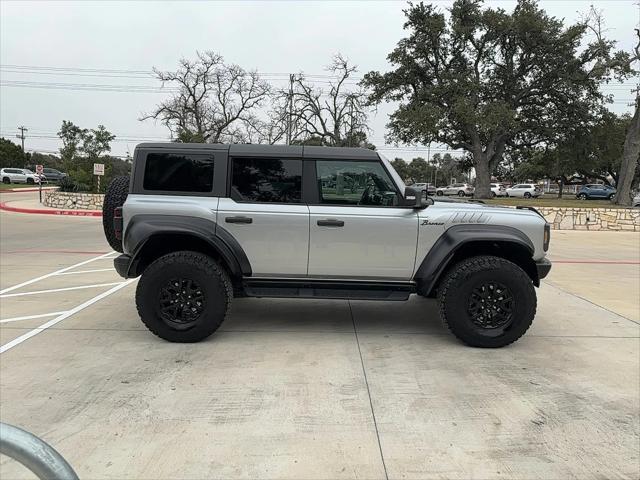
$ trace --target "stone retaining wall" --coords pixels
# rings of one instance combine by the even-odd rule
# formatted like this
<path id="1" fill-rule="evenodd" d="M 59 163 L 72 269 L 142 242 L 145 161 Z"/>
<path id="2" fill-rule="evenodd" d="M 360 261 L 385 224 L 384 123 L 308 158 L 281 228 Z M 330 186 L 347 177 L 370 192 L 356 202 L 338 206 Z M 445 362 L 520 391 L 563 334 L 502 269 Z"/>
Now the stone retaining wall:
<path id="1" fill-rule="evenodd" d="M 45 193 L 43 202 L 47 206 L 55 208 L 66 209 L 102 210 L 104 194 L 77 193 L 69 192 L 50 191 Z"/>
<path id="2" fill-rule="evenodd" d="M 560 230 L 606 230 L 629 231 L 640 231 L 640 209 L 618 208 L 592 208 L 536 207 L 544 216 L 551 225 L 553 229 Z"/>

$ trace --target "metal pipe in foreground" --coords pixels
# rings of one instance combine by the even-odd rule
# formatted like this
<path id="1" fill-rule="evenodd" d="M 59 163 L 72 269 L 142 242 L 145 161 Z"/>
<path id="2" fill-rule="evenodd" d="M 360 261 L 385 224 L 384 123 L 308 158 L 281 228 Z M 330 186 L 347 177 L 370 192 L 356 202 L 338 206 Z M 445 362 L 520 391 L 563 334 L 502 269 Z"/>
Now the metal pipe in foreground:
<path id="1" fill-rule="evenodd" d="M 36 436 L 26 431 L 11 425 L 0 423 L 0 453 L 13 458 L 31 471 L 41 480 L 78 480 L 78 477 L 73 469 L 63 457 L 52 447 Z"/>

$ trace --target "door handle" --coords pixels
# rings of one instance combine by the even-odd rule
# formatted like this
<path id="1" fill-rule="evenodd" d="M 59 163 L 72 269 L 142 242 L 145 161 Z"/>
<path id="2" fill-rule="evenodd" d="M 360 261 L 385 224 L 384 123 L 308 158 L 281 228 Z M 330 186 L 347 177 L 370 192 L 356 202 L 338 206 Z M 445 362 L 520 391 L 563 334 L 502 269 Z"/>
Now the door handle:
<path id="1" fill-rule="evenodd" d="M 331 219 L 326 219 L 324 220 L 318 220 L 317 223 L 318 226 L 331 227 L 343 227 L 344 225 L 344 221 Z"/>
<path id="2" fill-rule="evenodd" d="M 226 223 L 241 224 L 251 224 L 253 220 L 252 218 L 243 216 L 236 216 L 234 217 L 226 217 L 225 220 Z"/>

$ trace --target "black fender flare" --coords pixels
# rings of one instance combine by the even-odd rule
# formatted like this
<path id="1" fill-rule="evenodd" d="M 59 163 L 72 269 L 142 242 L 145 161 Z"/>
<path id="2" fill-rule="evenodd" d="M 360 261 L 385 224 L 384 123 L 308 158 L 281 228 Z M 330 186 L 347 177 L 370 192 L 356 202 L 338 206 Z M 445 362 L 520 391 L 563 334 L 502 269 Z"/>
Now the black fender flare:
<path id="1" fill-rule="evenodd" d="M 142 252 L 152 238 L 175 235 L 186 235 L 195 237 L 205 242 L 216 252 L 229 267 L 231 275 L 239 277 L 246 276 L 251 276 L 252 272 L 250 263 L 242 247 L 230 233 L 214 221 L 198 217 L 175 215 L 141 214 L 132 217 L 128 222 L 123 242 L 124 250 L 131 256 L 130 269 L 135 269 Z"/>
<path id="2" fill-rule="evenodd" d="M 474 224 L 456 225 L 449 228 L 438 238 L 423 260 L 413 277 L 421 294 L 426 295 L 430 294 L 432 290 L 458 250 L 463 246 L 475 242 L 489 242 L 510 243 L 525 249 L 532 258 L 534 251 L 534 246 L 530 239 L 521 231 L 513 227 L 497 225 Z"/>

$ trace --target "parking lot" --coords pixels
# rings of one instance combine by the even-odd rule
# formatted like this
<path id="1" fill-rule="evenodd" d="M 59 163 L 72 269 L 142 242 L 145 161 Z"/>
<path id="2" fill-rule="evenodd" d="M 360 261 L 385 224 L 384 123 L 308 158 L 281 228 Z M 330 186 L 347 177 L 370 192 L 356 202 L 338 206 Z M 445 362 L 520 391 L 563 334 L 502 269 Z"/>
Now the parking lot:
<path id="1" fill-rule="evenodd" d="M 142 326 L 133 303 L 136 280 L 123 281 L 112 268 L 113 255 L 102 235 L 101 218 L 0 213 L 0 420 L 26 429 L 42 437 L 66 457 L 81 478 L 204 478 L 317 479 L 350 478 L 378 479 L 487 478 L 636 478 L 640 477 L 640 237 L 639 233 L 553 231 L 550 255 L 555 265 L 539 291 L 538 314 L 530 331 L 517 343 L 497 351 L 464 347 L 441 326 L 435 301 L 414 297 L 406 303 L 260 299 L 236 299 L 224 327 L 206 341 L 196 344 L 170 344 L 155 337 Z M 2 456 L 0 474 L 2 479 L 34 477 L 14 462 Z"/>

